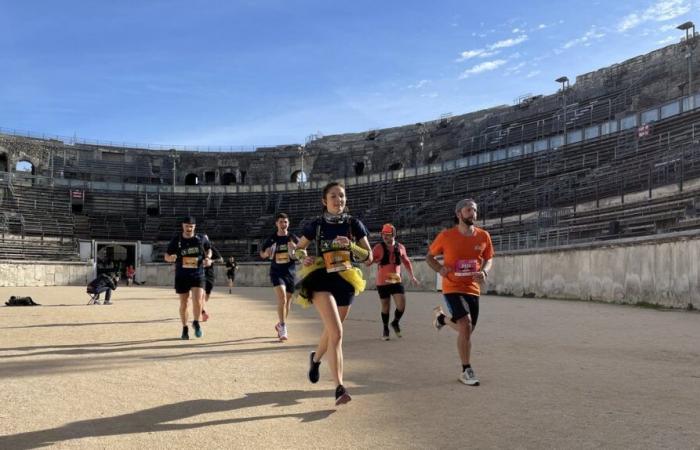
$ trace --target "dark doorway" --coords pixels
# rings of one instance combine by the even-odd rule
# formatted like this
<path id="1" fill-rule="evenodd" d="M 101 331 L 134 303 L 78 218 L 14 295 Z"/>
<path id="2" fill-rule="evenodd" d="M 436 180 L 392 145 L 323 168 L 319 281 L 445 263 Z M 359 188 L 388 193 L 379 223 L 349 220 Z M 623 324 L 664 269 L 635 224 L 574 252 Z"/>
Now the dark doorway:
<path id="1" fill-rule="evenodd" d="M 221 185 L 231 185 L 236 183 L 236 179 L 235 174 L 228 172 L 230 173 L 224 173 L 221 177 Z"/>

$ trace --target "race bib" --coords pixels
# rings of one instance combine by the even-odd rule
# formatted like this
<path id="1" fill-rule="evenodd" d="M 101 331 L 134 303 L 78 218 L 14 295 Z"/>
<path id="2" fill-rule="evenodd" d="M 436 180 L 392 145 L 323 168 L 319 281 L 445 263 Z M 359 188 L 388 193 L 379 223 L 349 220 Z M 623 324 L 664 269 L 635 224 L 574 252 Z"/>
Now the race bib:
<path id="1" fill-rule="evenodd" d="M 280 253 L 276 253 L 275 256 L 275 262 L 278 264 L 284 264 L 289 263 L 290 260 L 288 252 L 282 252 Z"/>
<path id="2" fill-rule="evenodd" d="M 339 272 L 350 269 L 352 266 L 350 258 L 350 251 L 346 250 L 338 250 L 334 251 L 330 251 L 323 254 L 324 261 L 327 273 Z"/>
<path id="3" fill-rule="evenodd" d="M 182 267 L 188 269 L 197 269 L 198 267 L 199 258 L 198 257 L 188 256 L 184 256 L 182 259 Z"/>
<path id="4" fill-rule="evenodd" d="M 386 283 L 393 284 L 401 283 L 401 275 L 397 273 L 391 272 L 393 273 L 388 274 L 386 278 Z"/>
<path id="5" fill-rule="evenodd" d="M 475 275 L 478 271 L 478 260 L 474 259 L 461 259 L 463 260 L 458 260 L 455 266 L 454 276 L 471 276 Z"/>

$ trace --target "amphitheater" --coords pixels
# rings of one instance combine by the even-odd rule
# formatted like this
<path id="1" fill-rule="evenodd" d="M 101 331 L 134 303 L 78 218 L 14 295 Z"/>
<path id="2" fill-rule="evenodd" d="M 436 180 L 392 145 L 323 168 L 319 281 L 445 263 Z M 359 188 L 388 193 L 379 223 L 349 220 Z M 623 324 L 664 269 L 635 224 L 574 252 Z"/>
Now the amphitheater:
<path id="1" fill-rule="evenodd" d="M 580 76 L 551 95 L 527 95 L 510 104 L 388 129 L 308 138 L 307 142 L 244 151 L 216 148 L 168 148 L 88 141 L 0 129 L 0 296 L 32 294 L 44 307 L 6 309 L 0 317 L 0 377 L 9 384 L 0 421 L 0 448 L 34 448 L 52 444 L 67 448 L 203 447 L 212 448 L 326 447 L 455 448 L 468 444 L 481 448 L 700 448 L 696 399 L 700 397 L 697 313 L 700 297 L 700 95 L 688 75 L 700 67 L 685 57 L 694 38 Z M 266 264 L 258 260 L 258 246 L 272 232 L 275 213 L 287 212 L 295 231 L 320 212 L 321 188 L 332 179 L 345 183 L 351 212 L 368 226 L 376 243 L 382 223 L 393 222 L 414 263 L 421 286 L 413 289 L 407 326 L 416 332 L 385 347 L 378 339 L 376 294 L 370 290 L 360 296 L 347 327 L 346 371 L 358 397 L 345 411 L 330 410 L 325 391 L 305 385 L 303 364 L 320 328 L 313 310 L 295 310 L 297 336 L 284 350 L 266 333 L 273 308 Z M 452 338 L 429 329 L 430 308 L 439 300 L 439 281 L 423 260 L 429 241 L 452 221 L 455 202 L 466 197 L 477 199 L 481 226 L 491 233 L 497 257 L 486 289 L 483 327 L 477 335 L 476 358 L 494 381 L 468 393 L 445 375 L 455 357 Z M 164 250 L 184 215 L 193 215 L 224 256 L 234 255 L 241 264 L 234 296 L 215 291 L 218 311 L 203 340 L 185 345 L 169 335 L 178 328 L 170 265 L 162 263 Z M 133 264 L 144 286 L 118 289 L 114 309 L 85 307 L 84 285 L 98 273 Z M 292 375 L 280 381 L 270 367 Z M 374 288 L 372 270 L 366 269 L 370 289 Z"/>

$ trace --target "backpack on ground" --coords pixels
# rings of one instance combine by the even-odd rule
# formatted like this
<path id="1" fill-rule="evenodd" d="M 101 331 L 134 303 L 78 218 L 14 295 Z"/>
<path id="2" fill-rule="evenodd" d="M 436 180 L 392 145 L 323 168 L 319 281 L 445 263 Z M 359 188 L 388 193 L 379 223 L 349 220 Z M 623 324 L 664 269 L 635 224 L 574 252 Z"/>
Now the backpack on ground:
<path id="1" fill-rule="evenodd" d="M 11 296 L 9 300 L 5 302 L 6 306 L 38 306 L 41 304 L 35 303 L 31 297 L 21 297 Z"/>

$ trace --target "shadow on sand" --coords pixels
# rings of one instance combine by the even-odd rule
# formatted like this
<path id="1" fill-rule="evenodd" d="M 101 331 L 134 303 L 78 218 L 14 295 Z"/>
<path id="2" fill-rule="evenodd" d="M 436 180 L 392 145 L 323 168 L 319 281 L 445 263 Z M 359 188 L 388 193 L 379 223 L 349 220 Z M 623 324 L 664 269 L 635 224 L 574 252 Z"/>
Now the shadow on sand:
<path id="1" fill-rule="evenodd" d="M 274 407 L 286 407 L 300 404 L 300 400 L 313 398 L 328 397 L 328 391 L 310 391 L 293 390 L 287 391 L 249 393 L 240 398 L 225 400 L 204 399 L 183 401 L 116 416 L 72 422 L 59 427 L 4 436 L 0 436 L 0 449 L 32 449 L 81 438 L 191 429 L 212 426 L 233 424 L 264 420 L 291 418 L 304 422 L 312 422 L 325 419 L 336 411 L 332 409 L 284 414 L 265 415 L 224 419 L 194 423 L 172 423 L 200 415 L 218 413 L 268 405 Z"/>

